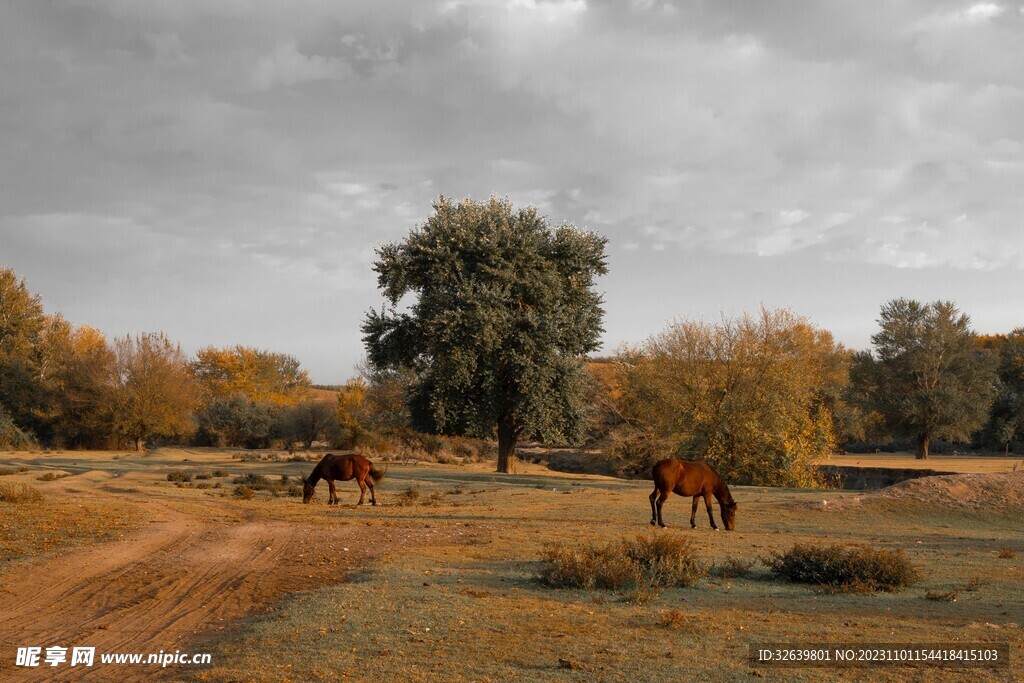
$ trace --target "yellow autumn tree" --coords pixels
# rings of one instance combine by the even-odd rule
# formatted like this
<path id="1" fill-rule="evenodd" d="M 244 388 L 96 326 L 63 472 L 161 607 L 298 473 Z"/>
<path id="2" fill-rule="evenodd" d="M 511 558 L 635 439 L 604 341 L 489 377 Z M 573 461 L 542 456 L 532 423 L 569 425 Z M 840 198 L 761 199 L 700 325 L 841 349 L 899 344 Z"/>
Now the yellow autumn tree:
<path id="1" fill-rule="evenodd" d="M 242 396 L 256 403 L 267 403 L 277 406 L 294 406 L 307 398 L 311 383 L 307 372 L 296 358 L 287 354 L 268 351 L 240 345 L 222 348 L 210 346 L 200 349 L 190 367 L 193 375 L 200 386 L 203 403 L 208 403 L 215 399 L 224 399 L 235 396 Z"/>
<path id="2" fill-rule="evenodd" d="M 661 457 L 673 456 L 710 461 L 726 479 L 741 483 L 770 486 L 809 486 L 818 482 L 816 465 L 835 448 L 832 409 L 848 379 L 849 353 L 826 331 L 814 327 L 805 319 L 787 310 L 762 309 L 758 314 L 724 319 L 717 323 L 679 319 L 641 345 L 619 352 L 617 366 L 622 394 L 618 408 L 632 427 L 671 447 Z"/>

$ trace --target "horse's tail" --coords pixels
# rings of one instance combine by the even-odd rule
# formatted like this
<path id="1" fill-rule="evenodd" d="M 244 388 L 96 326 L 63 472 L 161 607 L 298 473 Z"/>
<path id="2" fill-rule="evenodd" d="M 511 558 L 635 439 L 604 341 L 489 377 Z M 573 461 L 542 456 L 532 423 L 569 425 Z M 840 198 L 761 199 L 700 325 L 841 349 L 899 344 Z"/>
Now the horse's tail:
<path id="1" fill-rule="evenodd" d="M 383 479 L 386 473 L 387 469 L 381 470 L 376 469 L 371 463 L 369 470 L 369 474 L 375 483 Z"/>

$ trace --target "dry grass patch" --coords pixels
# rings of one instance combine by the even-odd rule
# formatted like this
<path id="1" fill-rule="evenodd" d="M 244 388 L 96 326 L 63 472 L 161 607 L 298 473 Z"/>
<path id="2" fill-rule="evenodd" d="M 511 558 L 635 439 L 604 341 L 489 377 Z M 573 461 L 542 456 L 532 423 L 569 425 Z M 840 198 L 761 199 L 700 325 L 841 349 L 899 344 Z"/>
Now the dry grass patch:
<path id="1" fill-rule="evenodd" d="M 775 553 L 762 560 L 774 576 L 795 582 L 811 584 L 841 592 L 854 592 L 897 591 L 919 580 L 919 572 L 902 551 L 876 550 L 868 546 L 850 547 L 831 545 L 795 544 L 792 549 L 784 553 Z"/>
<path id="2" fill-rule="evenodd" d="M 65 551 L 76 543 L 83 541 L 94 542 L 114 539 L 145 522 L 147 514 L 144 510 L 130 505 L 110 504 L 101 504 L 56 498 L 50 498 L 43 504 L 9 504 L 0 501 L 0 573 L 7 561 L 43 554 L 52 551 Z"/>
<path id="3" fill-rule="evenodd" d="M 732 557 L 728 557 L 720 562 L 715 562 L 708 572 L 715 577 L 727 579 L 734 578 L 745 578 L 751 575 L 753 567 L 757 564 L 756 560 L 746 560 Z"/>
<path id="4" fill-rule="evenodd" d="M 996 553 L 997 558 L 1002 559 L 1014 559 L 1016 556 L 1015 552 L 1010 548 L 1000 548 Z"/>

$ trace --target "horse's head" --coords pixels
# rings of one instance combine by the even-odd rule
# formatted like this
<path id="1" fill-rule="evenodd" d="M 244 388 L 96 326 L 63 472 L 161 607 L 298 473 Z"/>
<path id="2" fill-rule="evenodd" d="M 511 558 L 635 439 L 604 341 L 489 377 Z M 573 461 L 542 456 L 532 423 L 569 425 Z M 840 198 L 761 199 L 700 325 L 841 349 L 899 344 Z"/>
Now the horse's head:
<path id="1" fill-rule="evenodd" d="M 720 505 L 721 517 L 726 530 L 731 531 L 735 529 L 735 520 L 737 504 L 735 501 L 731 501 L 723 505 Z"/>
<path id="2" fill-rule="evenodd" d="M 303 477 L 303 503 L 309 503 L 313 497 L 315 492 L 315 487 L 309 482 L 307 478 Z"/>

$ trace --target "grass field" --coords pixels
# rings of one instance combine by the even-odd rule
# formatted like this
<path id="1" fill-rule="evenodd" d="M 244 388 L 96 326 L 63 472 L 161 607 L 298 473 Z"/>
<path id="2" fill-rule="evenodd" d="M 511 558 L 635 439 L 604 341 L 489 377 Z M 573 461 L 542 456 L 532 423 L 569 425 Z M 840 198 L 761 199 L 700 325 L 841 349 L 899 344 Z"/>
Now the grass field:
<path id="1" fill-rule="evenodd" d="M 736 532 L 712 532 L 701 508 L 696 531 L 688 529 L 689 501 L 674 496 L 666 505 L 667 531 L 649 528 L 648 483 L 556 473 L 528 464 L 515 477 L 493 474 L 490 465 L 391 465 L 378 493 L 382 506 L 327 505 L 323 485 L 312 505 L 261 491 L 249 500 L 232 495 L 234 476 L 258 472 L 272 478 L 309 472 L 311 463 L 276 461 L 243 462 L 228 451 L 164 449 L 148 455 L 101 453 L 0 454 L 0 469 L 29 469 L 0 479 L 30 483 L 44 493 L 47 504 L 0 504 L 0 594 L 7 608 L 0 618 L 0 679 L 41 680 L 39 672 L 13 668 L 13 648 L 35 638 L 44 646 L 61 640 L 130 652 L 180 649 L 214 654 L 211 668 L 120 669 L 121 680 L 302 681 L 526 681 L 835 680 L 836 669 L 753 667 L 747 657 L 750 643 L 790 641 L 875 643 L 1000 642 L 1011 644 L 1012 668 L 942 669 L 895 667 L 844 670 L 841 677 L 856 680 L 1018 680 L 1024 638 L 1024 510 L 1014 498 L 997 506 L 933 504 L 913 496 L 895 498 L 842 492 L 733 488 L 739 507 Z M 710 566 L 733 559 L 758 562 L 746 578 L 706 577 L 690 588 L 617 592 L 550 589 L 535 580 L 544 545 L 610 541 L 640 534 L 674 534 L 692 538 L 701 560 Z M 904 550 L 923 573 L 920 583 L 897 593 L 838 594 L 774 580 L 758 559 L 799 542 L 854 544 Z M 50 502 L 81 507 L 90 523 L 72 526 L 67 514 L 54 515 Z M 177 485 L 166 474 L 180 471 L 212 476 Z M 351 482 L 338 485 L 343 502 L 356 502 L 359 490 Z M 49 540 L 68 523 L 68 544 L 57 548 Z M 36 542 L 7 540 L 35 534 L 44 522 L 50 530 Z M 46 471 L 76 473 L 69 477 L 39 482 Z"/>

